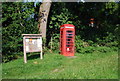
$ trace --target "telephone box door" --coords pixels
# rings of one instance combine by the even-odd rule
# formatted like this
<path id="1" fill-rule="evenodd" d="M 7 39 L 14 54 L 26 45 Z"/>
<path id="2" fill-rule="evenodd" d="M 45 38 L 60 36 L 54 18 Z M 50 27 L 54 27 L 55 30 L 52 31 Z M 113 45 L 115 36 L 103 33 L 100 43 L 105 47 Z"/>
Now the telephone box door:
<path id="1" fill-rule="evenodd" d="M 64 55 L 65 56 L 74 56 L 74 52 L 75 48 L 74 49 L 75 45 L 74 47 L 75 32 L 75 28 L 74 25 L 69 24 L 65 24 L 61 26 L 60 31 L 60 54 Z"/>

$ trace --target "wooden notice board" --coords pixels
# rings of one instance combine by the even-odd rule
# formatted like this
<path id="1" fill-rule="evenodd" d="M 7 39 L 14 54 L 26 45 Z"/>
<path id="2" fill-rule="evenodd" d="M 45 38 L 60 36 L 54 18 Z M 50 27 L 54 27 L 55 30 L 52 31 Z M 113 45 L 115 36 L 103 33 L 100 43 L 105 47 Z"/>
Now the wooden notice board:
<path id="1" fill-rule="evenodd" d="M 27 57 L 26 53 L 35 52 L 40 52 L 40 58 L 42 59 L 43 58 L 42 51 L 42 35 L 40 34 L 22 34 L 23 38 L 23 44 L 24 48 L 23 46 L 24 54 L 24 63 L 27 63 Z"/>

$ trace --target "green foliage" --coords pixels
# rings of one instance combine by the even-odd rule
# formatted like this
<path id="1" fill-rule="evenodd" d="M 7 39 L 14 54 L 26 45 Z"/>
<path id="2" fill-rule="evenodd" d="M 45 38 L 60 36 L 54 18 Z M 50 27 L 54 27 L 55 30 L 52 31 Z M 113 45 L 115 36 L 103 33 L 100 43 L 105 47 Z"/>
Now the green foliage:
<path id="1" fill-rule="evenodd" d="M 115 14 L 115 11 L 117 11 L 119 7 L 119 5 L 113 2 L 108 2 L 110 3 L 106 3 L 106 9 L 109 10 L 110 15 L 111 14 Z"/>
<path id="2" fill-rule="evenodd" d="M 24 51 L 23 50 L 22 35 L 23 34 L 29 34 L 38 33 L 37 24 L 34 18 L 35 17 L 30 16 L 34 13 L 34 10 L 33 3 L 23 3 L 21 2 L 17 3 L 14 2 L 10 3 L 3 3 L 2 6 L 3 7 L 2 12 L 2 24 L 3 22 L 2 35 L 3 35 L 2 38 L 3 39 L 2 44 L 3 62 L 6 62 L 10 60 L 18 58 L 20 56 L 20 52 Z"/>
<path id="3" fill-rule="evenodd" d="M 59 40 L 60 34 L 54 34 L 53 37 L 52 42 L 50 42 L 50 45 L 52 43 L 52 48 L 50 48 L 54 51 L 59 51 Z"/>
<path id="4" fill-rule="evenodd" d="M 117 51 L 117 48 L 116 47 L 112 47 L 112 48 L 104 46 L 98 47 L 89 46 L 87 47 L 80 47 L 76 49 L 77 52 L 83 54 L 97 52 L 105 53 L 108 52 Z"/>
<path id="5" fill-rule="evenodd" d="M 73 24 L 75 21 L 71 21 L 71 19 L 75 19 L 77 16 L 75 16 L 72 14 L 72 12 L 70 12 L 68 8 L 66 8 L 66 3 L 54 3 L 52 4 L 52 7 L 50 12 L 50 19 L 49 19 L 49 24 L 48 27 L 50 27 L 50 29 L 55 29 L 56 31 L 53 31 L 54 33 L 58 33 L 59 32 L 60 25 L 62 25 L 62 24 Z M 49 28 L 48 31 L 49 31 Z M 58 8 L 58 9 L 57 9 Z M 73 16 L 74 16 L 74 17 Z"/>
<path id="6" fill-rule="evenodd" d="M 76 50 L 75 48 L 76 52 L 83 54 L 96 52 L 100 52 L 104 53 L 108 52 L 117 51 L 118 43 L 119 42 L 115 41 L 112 42 L 113 38 L 112 40 L 108 40 L 109 38 L 109 35 L 108 37 L 108 38 L 107 38 L 104 40 L 97 39 L 97 42 L 96 43 L 90 40 L 86 41 L 85 40 L 81 40 L 81 37 L 80 36 L 76 36 L 75 40 L 75 44 Z"/>
<path id="7" fill-rule="evenodd" d="M 120 49 L 120 26 L 118 24 L 118 26 L 115 30 L 115 36 L 117 37 L 118 45 L 119 51 Z"/>
<path id="8" fill-rule="evenodd" d="M 118 22 L 118 18 L 116 18 L 116 17 L 119 12 L 119 4 L 115 3 L 82 3 L 68 3 L 70 4 L 64 3 L 52 3 L 52 6 L 51 11 L 49 15 L 50 19 L 49 17 L 48 31 L 47 29 L 49 35 L 47 36 L 51 36 L 54 37 L 53 34 L 59 34 L 59 31 L 60 25 L 65 24 L 71 24 L 75 25 L 76 29 L 76 36 L 81 38 L 77 39 L 76 37 L 76 43 L 77 41 L 76 48 L 77 53 L 79 48 L 80 49 L 83 50 L 84 48 L 84 47 L 83 43 L 85 42 L 89 43 L 89 45 L 94 47 L 99 46 L 105 46 L 110 47 L 114 46 L 117 47 L 118 45 L 118 44 L 115 39 L 116 39 L 115 32 L 114 32 L 117 27 L 115 25 L 120 22 Z M 95 17 L 95 27 L 89 27 L 88 22 L 89 24 L 89 19 L 93 17 L 94 19 Z M 113 14 L 117 15 L 115 16 L 111 15 Z M 59 8 L 59 9 L 56 8 L 60 7 Z M 51 31 L 54 30 L 56 31 Z M 55 46 L 56 48 L 56 45 Z"/>
<path id="9" fill-rule="evenodd" d="M 110 50 L 111 49 L 115 50 L 117 49 L 120 38 L 119 33 L 119 18 L 120 18 L 119 14 L 120 4 L 116 3 L 69 3 L 54 3 L 53 1 L 49 15 L 47 27 L 47 38 L 45 41 L 43 38 L 43 43 L 44 53 L 46 53 L 50 51 L 59 51 L 59 45 L 60 25 L 65 24 L 71 24 L 75 25 L 76 38 L 75 41 L 76 52 L 84 54 L 86 53 L 99 52 L 103 52 L 103 53 Z M 37 25 L 38 23 L 37 19 L 39 10 L 40 3 L 37 4 L 37 7 L 33 7 L 35 3 L 18 3 L 12 2 L 14 3 L 3 3 L 2 8 L 2 17 L 2 23 L 3 27 L 2 32 L 3 38 L 2 36 L 3 42 L 2 40 L 3 46 L 2 44 L 3 52 L 3 62 L 6 62 L 13 59 L 19 58 L 19 56 L 21 56 L 23 49 L 22 36 L 20 35 L 24 33 L 28 34 L 31 34 L 38 33 Z M 90 21 L 90 18 L 95 18 L 95 24 L 94 28 L 89 26 Z M 51 40 L 52 37 L 52 42 Z"/>

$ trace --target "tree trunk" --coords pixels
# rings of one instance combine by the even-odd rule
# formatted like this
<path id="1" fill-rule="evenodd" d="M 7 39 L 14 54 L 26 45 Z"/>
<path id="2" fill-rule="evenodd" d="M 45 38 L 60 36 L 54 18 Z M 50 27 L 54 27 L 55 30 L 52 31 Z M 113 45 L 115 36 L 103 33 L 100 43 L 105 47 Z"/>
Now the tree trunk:
<path id="1" fill-rule="evenodd" d="M 39 30 L 42 35 L 42 37 L 46 38 L 44 37 L 46 37 L 46 32 L 47 24 L 47 20 L 49 13 L 51 4 L 51 0 L 44 0 L 40 6 L 39 11 L 39 18 L 38 22 L 39 22 L 38 26 Z"/>

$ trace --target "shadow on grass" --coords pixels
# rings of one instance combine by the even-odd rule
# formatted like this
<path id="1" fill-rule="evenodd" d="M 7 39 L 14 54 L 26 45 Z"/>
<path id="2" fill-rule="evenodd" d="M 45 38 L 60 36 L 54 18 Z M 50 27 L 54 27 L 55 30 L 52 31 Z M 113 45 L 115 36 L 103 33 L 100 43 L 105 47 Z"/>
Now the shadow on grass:
<path id="1" fill-rule="evenodd" d="M 29 60 L 31 60 L 35 59 L 40 58 L 40 53 L 35 53 L 37 54 L 31 54 L 27 56 L 28 61 Z M 43 56 L 44 58 L 44 54 L 43 52 Z"/>
<path id="2" fill-rule="evenodd" d="M 29 60 L 31 60 L 35 59 L 40 58 L 40 54 L 32 54 L 34 55 L 30 55 L 26 58 Z"/>

